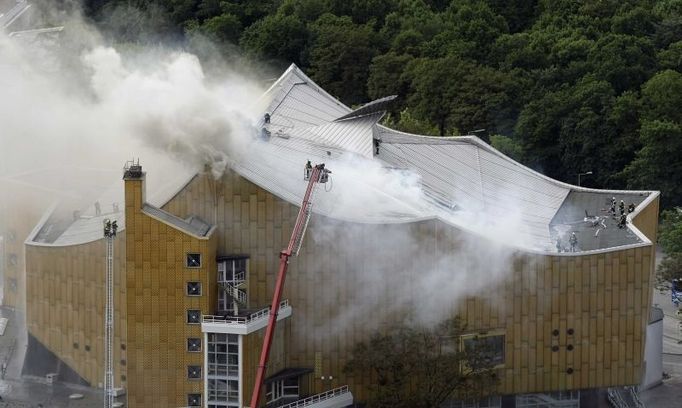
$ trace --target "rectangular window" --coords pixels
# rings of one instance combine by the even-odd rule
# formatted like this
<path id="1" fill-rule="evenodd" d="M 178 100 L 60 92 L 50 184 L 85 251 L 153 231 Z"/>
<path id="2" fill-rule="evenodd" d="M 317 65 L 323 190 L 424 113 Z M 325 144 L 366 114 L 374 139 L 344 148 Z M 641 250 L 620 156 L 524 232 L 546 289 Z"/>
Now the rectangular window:
<path id="1" fill-rule="evenodd" d="M 201 322 L 201 311 L 199 310 L 188 310 L 187 313 L 187 323 L 190 324 L 200 324 Z"/>
<path id="2" fill-rule="evenodd" d="M 484 334 L 474 334 L 462 336 L 462 345 L 464 352 L 481 353 L 481 357 L 493 367 L 503 366 L 505 359 L 505 335 L 497 333 L 488 333 Z"/>
<path id="3" fill-rule="evenodd" d="M 219 258 L 218 265 L 218 285 L 228 284 L 236 288 L 245 293 L 244 284 L 246 280 L 248 260 L 248 256 L 241 255 Z M 224 290 L 220 290 L 218 298 L 218 310 L 222 312 L 233 312 L 235 307 L 235 299 L 228 293 Z"/>
<path id="4" fill-rule="evenodd" d="M 294 377 L 272 382 L 266 385 L 266 402 L 269 404 L 277 401 L 281 399 L 286 398 L 290 400 L 294 400 L 299 398 L 299 382 L 297 377 Z"/>
<path id="5" fill-rule="evenodd" d="M 187 351 L 190 352 L 201 352 L 201 346 L 202 342 L 200 338 L 188 338 L 187 341 Z"/>
<path id="6" fill-rule="evenodd" d="M 186 294 L 189 296 L 201 296 L 201 282 L 191 281 L 193 282 L 187 282 L 186 290 Z"/>
<path id="7" fill-rule="evenodd" d="M 190 365 L 188 366 L 187 367 L 187 375 L 188 379 L 201 379 L 201 366 L 194 365 Z"/>
<path id="8" fill-rule="evenodd" d="M 201 258 L 201 254 L 199 253 L 188 253 L 186 257 L 186 267 L 191 268 L 200 268 L 202 259 Z"/>
<path id="9" fill-rule="evenodd" d="M 201 406 L 202 401 L 201 394 L 195 393 L 191 394 L 187 394 L 187 405 L 190 406 Z"/>
<path id="10" fill-rule="evenodd" d="M 209 406 L 213 405 L 219 407 L 239 407 L 239 336 L 231 334 L 208 333 L 207 344 L 207 358 L 208 362 L 206 375 L 207 381 L 207 401 Z"/>

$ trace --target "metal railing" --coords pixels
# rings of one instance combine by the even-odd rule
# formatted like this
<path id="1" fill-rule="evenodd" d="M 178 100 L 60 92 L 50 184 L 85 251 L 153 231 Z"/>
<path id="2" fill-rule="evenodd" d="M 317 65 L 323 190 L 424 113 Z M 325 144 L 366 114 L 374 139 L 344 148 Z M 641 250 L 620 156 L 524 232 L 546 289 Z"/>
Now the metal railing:
<path id="1" fill-rule="evenodd" d="M 337 397 L 350 392 L 347 384 L 340 387 L 327 391 L 323 393 L 314 395 L 310 397 L 305 398 L 280 407 L 278 408 L 299 408 L 314 404 L 322 401 Z"/>
<path id="2" fill-rule="evenodd" d="M 638 393 L 637 387 L 633 386 L 629 386 L 631 387 L 627 387 L 633 400 L 638 408 L 645 408 L 645 407 L 644 403 L 640 400 L 639 395 L 639 391 Z"/>
<path id="3" fill-rule="evenodd" d="M 636 391 L 635 387 L 625 387 L 623 388 L 608 388 L 607 394 L 607 398 L 611 405 L 615 408 L 643 408 L 645 407 L 639 398 Z"/>
<path id="4" fill-rule="evenodd" d="M 247 297 L 246 293 L 242 290 L 236 287 L 233 283 L 228 281 L 229 282 L 220 282 L 219 285 L 221 289 L 227 293 L 241 304 L 244 305 L 247 303 Z M 236 284 L 239 285 L 239 283 Z"/>
<path id="5" fill-rule="evenodd" d="M 247 316 L 236 316 L 204 315 L 202 317 L 202 322 L 205 323 L 238 324 L 246 324 L 262 318 L 268 317 L 270 313 L 270 307 L 267 307 L 251 314 Z M 283 300 L 285 301 L 280 302 L 280 309 L 289 306 L 288 300 Z"/>

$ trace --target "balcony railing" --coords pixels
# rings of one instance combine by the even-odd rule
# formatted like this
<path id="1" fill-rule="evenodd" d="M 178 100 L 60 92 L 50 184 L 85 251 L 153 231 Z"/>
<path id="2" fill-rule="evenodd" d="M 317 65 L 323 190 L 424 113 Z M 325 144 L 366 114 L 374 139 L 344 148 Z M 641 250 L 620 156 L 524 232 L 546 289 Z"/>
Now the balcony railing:
<path id="1" fill-rule="evenodd" d="M 202 315 L 202 323 L 210 323 L 233 324 L 246 324 L 259 319 L 269 316 L 270 312 L 270 307 L 267 307 L 260 310 L 249 315 L 245 316 L 233 316 L 225 315 L 227 316 L 217 315 Z M 290 306 L 288 300 L 283 300 L 285 301 L 280 302 L 280 309 Z"/>
<path id="2" fill-rule="evenodd" d="M 345 385 L 340 387 L 327 391 L 326 392 L 302 399 L 280 407 L 278 408 L 300 408 L 308 406 L 327 400 L 341 396 L 345 394 L 350 393 L 348 386 Z"/>

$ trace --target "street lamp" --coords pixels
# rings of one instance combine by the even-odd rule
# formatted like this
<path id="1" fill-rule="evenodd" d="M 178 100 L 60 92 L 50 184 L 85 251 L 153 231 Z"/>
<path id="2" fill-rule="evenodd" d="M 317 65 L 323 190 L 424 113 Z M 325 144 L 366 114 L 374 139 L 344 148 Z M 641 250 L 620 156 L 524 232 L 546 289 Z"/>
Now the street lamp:
<path id="1" fill-rule="evenodd" d="M 474 135 L 476 133 L 482 133 L 486 131 L 486 129 L 482 129 L 471 130 L 467 132 L 467 135 Z"/>
<path id="2" fill-rule="evenodd" d="M 587 175 L 591 175 L 594 173 L 591 171 L 587 171 L 589 172 L 579 173 L 578 176 L 578 186 L 581 186 L 581 176 Z"/>

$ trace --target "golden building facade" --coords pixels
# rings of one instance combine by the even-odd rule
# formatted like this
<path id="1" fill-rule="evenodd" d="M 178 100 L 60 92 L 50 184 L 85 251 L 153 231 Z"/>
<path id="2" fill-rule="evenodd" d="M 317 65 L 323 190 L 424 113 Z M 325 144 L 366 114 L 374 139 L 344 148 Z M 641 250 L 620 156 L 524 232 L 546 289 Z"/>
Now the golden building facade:
<path id="1" fill-rule="evenodd" d="M 158 208 L 146 202 L 144 173 L 124 173 L 124 211 L 90 215 L 67 226 L 53 242 L 38 242 L 37 237 L 50 235 L 50 217 L 27 243 L 27 318 L 30 335 L 93 387 L 103 379 L 104 242 L 99 231 L 102 219 L 113 216 L 123 228 L 116 239 L 116 332 L 115 349 L 116 385 L 125 388 L 127 407 L 243 407 L 249 404 L 281 252 L 289 241 L 305 186 L 300 171 L 307 159 L 327 163 L 341 178 L 332 191 L 320 191 L 299 256 L 291 258 L 262 400 L 271 407 L 324 392 L 330 408 L 369 400 L 371 376 L 344 372 L 356 344 L 399 323 L 428 325 L 458 314 L 471 335 L 496 335 L 501 340 L 498 396 L 589 390 L 640 383 L 644 372 L 644 350 L 652 295 L 658 215 L 658 192 L 594 191 L 553 181 L 516 163 L 476 138 L 430 138 L 399 133 L 378 125 L 384 100 L 350 111 L 292 66 L 268 92 L 255 148 L 261 149 L 259 159 L 240 161 L 216 180 L 211 172 L 199 173 Z M 513 235 L 503 243 L 471 219 L 456 218 L 464 203 L 504 218 L 512 201 L 519 208 Z M 412 208 L 404 191 L 414 187 L 402 176 L 409 170 L 420 174 L 419 187 L 428 194 L 426 210 Z M 364 187 L 359 183 L 373 174 L 402 178 L 397 190 L 382 191 L 383 185 Z M 621 229 L 604 208 L 617 199 L 632 202 L 635 211 L 623 215 Z M 557 231 L 576 232 L 579 239 L 568 248 Z M 354 174 L 354 168 L 361 169 L 349 186 L 342 172 Z M 302 113 L 301 100 L 314 109 Z"/>

